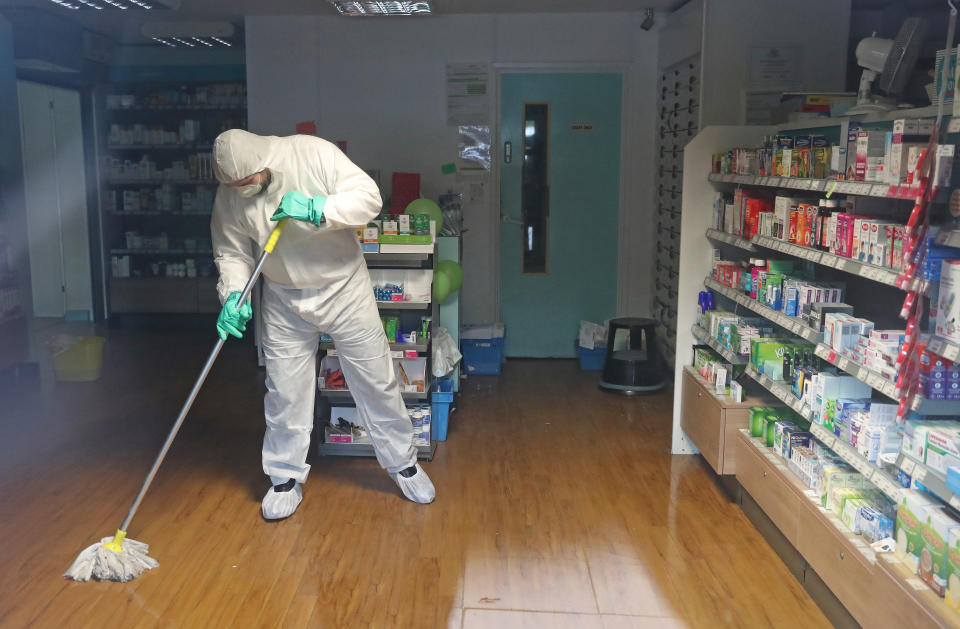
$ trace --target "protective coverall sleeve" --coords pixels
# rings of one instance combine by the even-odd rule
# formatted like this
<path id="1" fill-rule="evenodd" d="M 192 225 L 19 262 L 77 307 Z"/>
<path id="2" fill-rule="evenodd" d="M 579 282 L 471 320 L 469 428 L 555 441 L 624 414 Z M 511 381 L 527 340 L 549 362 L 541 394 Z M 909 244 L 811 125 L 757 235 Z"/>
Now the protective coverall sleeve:
<path id="1" fill-rule="evenodd" d="M 345 156 L 335 145 L 321 155 L 323 173 L 329 193 L 323 208 L 323 214 L 326 220 L 327 229 L 364 227 L 382 211 L 382 201 L 380 193 L 374 180 Z"/>
<path id="2" fill-rule="evenodd" d="M 242 291 L 255 266 L 254 242 L 242 224 L 242 214 L 230 206 L 222 191 L 218 191 L 214 205 L 211 224 L 211 236 L 215 263 L 219 272 L 219 280 L 216 287 L 222 305 L 231 293 Z"/>

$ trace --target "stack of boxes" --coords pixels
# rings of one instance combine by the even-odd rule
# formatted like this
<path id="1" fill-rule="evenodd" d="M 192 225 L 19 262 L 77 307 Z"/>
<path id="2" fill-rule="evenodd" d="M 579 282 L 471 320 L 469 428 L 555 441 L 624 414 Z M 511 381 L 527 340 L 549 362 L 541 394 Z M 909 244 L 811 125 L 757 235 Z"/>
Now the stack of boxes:
<path id="1" fill-rule="evenodd" d="M 960 365 L 926 350 L 926 345 L 921 345 L 919 355 L 919 394 L 926 398 L 937 400 L 960 400 Z"/>

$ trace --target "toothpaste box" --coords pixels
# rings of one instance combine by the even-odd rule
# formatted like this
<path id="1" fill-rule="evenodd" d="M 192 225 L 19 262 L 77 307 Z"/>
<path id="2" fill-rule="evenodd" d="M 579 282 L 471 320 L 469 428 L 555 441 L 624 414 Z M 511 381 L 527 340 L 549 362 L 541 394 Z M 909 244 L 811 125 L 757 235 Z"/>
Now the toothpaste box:
<path id="1" fill-rule="evenodd" d="M 897 511 L 895 556 L 915 574 L 918 570 L 923 543 L 921 529 L 926 508 L 939 506 L 939 503 L 913 490 L 904 490 Z"/>
<path id="2" fill-rule="evenodd" d="M 938 506 L 927 506 L 924 510 L 924 518 L 921 524 L 921 532 L 922 546 L 919 559 L 918 575 L 937 595 L 944 596 L 950 572 L 948 556 L 948 547 L 951 531 L 960 529 L 960 522 L 949 511 L 946 507 Z"/>
<path id="3" fill-rule="evenodd" d="M 934 428 L 927 432 L 926 463 L 927 467 L 946 476 L 948 467 L 960 466 L 960 432 L 948 429 Z"/>

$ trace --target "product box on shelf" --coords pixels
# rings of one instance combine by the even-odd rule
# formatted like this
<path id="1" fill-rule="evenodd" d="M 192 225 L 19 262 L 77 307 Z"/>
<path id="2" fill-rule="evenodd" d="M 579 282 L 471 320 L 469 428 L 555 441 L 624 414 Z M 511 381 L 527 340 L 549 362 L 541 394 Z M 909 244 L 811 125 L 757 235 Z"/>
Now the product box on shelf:
<path id="1" fill-rule="evenodd" d="M 928 468 L 946 476 L 948 467 L 960 466 L 960 431 L 937 427 L 926 431 L 927 442 L 925 456 L 925 462 Z"/>
<path id="2" fill-rule="evenodd" d="M 960 341 L 960 260 L 945 260 L 941 263 L 940 274 L 940 288 L 935 330 L 937 335 L 955 341 Z"/>
<path id="3" fill-rule="evenodd" d="M 945 593 L 950 572 L 950 567 L 948 559 L 948 547 L 951 531 L 960 530 L 960 520 L 953 516 L 945 506 L 927 506 L 924 510 L 923 520 L 921 524 L 921 532 L 922 546 L 918 570 L 918 576 L 936 593 L 942 597 Z"/>
<path id="4" fill-rule="evenodd" d="M 866 506 L 861 508 L 858 517 L 858 527 L 861 533 L 868 542 L 873 543 L 880 540 L 894 537 L 894 523 L 892 519 L 885 514 L 879 509 L 873 506 Z"/>
<path id="5" fill-rule="evenodd" d="M 834 463 L 824 465 L 821 470 L 821 476 L 818 486 L 821 498 L 821 506 L 829 509 L 830 497 L 835 490 L 839 488 L 865 489 L 870 482 L 861 474 L 845 463 Z"/>
<path id="6" fill-rule="evenodd" d="M 947 585 L 945 595 L 945 600 L 948 606 L 955 611 L 960 612 L 960 529 L 953 528 L 949 530 L 948 539 L 948 550 L 947 555 L 948 570 Z"/>
<path id="7" fill-rule="evenodd" d="M 918 492 L 910 490 L 903 490 L 897 511 L 895 556 L 915 574 L 918 570 L 923 542 L 921 528 L 926 508 L 939 506 L 940 504 Z"/>
<path id="8" fill-rule="evenodd" d="M 956 146 L 952 144 L 938 145 L 936 149 L 932 186 L 935 188 L 946 188 L 950 187 L 954 159 L 956 150 Z"/>

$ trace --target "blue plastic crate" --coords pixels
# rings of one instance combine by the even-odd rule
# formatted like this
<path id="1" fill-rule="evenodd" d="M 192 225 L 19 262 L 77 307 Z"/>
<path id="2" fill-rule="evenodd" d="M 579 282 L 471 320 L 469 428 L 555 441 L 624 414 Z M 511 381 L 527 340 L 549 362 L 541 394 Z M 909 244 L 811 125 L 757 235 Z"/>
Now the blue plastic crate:
<path id="1" fill-rule="evenodd" d="M 606 354 L 606 348 L 585 349 L 578 344 L 576 349 L 580 364 L 581 370 L 588 371 L 602 371 Z"/>
<path id="2" fill-rule="evenodd" d="M 492 338 L 490 339 L 461 339 L 461 350 L 464 365 L 468 374 L 473 375 L 500 375 L 503 355 L 503 338 Z"/>
<path id="3" fill-rule="evenodd" d="M 432 415 L 432 438 L 437 441 L 445 441 L 447 436 L 447 432 L 449 420 L 450 410 L 454 395 L 453 390 L 453 382 L 448 379 L 442 379 L 436 381 L 433 388 L 432 397 L 433 406 Z"/>

